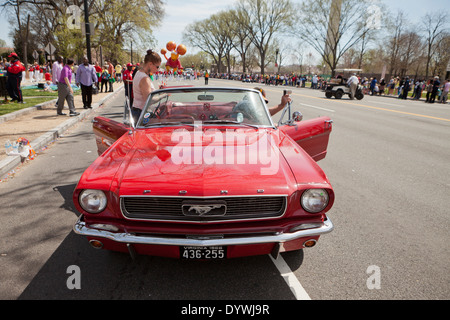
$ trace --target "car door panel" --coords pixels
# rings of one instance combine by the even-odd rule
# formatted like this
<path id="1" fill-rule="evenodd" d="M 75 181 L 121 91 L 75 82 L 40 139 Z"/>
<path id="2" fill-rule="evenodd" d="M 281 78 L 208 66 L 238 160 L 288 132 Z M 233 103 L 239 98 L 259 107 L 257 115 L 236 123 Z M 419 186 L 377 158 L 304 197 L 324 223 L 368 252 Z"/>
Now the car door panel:
<path id="1" fill-rule="evenodd" d="M 100 155 L 107 149 L 125 133 L 131 129 L 130 127 L 122 123 L 115 121 L 111 119 L 99 116 L 93 119 L 93 130 L 95 135 L 97 147 L 98 154 Z"/>
<path id="2" fill-rule="evenodd" d="M 332 120 L 328 117 L 326 116 L 304 121 L 296 122 L 292 125 L 284 125 L 279 127 L 279 129 L 286 133 L 316 161 L 323 159 L 326 155 L 329 138 L 332 128 Z"/>

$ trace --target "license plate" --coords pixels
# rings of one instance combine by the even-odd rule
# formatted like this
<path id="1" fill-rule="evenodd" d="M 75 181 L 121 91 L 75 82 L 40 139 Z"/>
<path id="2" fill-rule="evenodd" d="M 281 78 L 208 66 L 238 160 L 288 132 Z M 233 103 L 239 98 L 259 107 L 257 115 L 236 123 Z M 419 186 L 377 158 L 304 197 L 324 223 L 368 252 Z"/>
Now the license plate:
<path id="1" fill-rule="evenodd" d="M 218 246 L 205 247 L 189 246 L 180 247 L 180 255 L 182 259 L 225 259 L 226 257 L 226 247 Z"/>

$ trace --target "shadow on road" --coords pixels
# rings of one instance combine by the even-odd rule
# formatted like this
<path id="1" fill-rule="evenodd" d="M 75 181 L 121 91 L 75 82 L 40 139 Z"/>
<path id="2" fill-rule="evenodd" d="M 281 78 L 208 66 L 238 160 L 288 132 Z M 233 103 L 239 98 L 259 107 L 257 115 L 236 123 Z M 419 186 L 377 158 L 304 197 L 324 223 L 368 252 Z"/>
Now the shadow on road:
<path id="1" fill-rule="evenodd" d="M 276 268 L 268 256 L 258 256 L 217 261 L 192 261 L 146 256 L 139 256 L 133 261 L 128 254 L 90 248 L 87 240 L 72 231 L 47 261 L 22 293 L 18 299 L 31 300 L 45 299 L 49 300 L 70 299 L 108 299 L 193 300 L 228 300 L 233 299 L 256 300 L 272 299 L 277 300 L 293 300 L 294 297 Z M 75 184 L 55 186 L 53 190 L 60 193 L 64 200 L 61 208 L 79 215 L 73 203 L 72 196 Z M 303 251 L 281 254 L 293 271 L 298 269 L 303 261 Z M 67 269 L 71 266 L 79 266 L 81 289 L 68 289 L 67 282 L 73 271 Z"/>
<path id="2" fill-rule="evenodd" d="M 276 300 L 295 300 L 293 295 L 268 256 L 259 256 L 218 261 L 188 261 L 147 256 L 139 256 L 136 260 L 132 260 L 128 254 L 97 250 L 90 247 L 86 239 L 71 232 L 65 239 L 18 298 L 27 300 L 32 299 L 110 299 L 189 300 L 230 300 L 234 299 L 255 300 L 271 299 Z M 79 266 L 81 289 L 68 289 L 67 282 L 72 273 L 67 268 L 72 265 Z"/>

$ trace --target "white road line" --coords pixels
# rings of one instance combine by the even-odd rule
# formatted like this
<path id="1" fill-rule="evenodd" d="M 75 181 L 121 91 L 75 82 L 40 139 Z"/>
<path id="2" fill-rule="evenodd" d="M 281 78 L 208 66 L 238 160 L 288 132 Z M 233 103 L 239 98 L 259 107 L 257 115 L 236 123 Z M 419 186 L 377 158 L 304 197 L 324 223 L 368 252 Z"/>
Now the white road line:
<path id="1" fill-rule="evenodd" d="M 325 108 L 314 106 L 306 104 L 300 103 L 300 105 L 301 105 L 313 108 L 322 110 L 330 112 L 335 112 L 335 110 L 333 110 Z"/>
<path id="2" fill-rule="evenodd" d="M 429 103 L 425 104 L 424 102 L 424 107 L 428 109 L 428 108 L 433 109 L 431 108 L 441 109 L 450 110 L 450 106 L 446 104 L 441 104 L 437 102 L 434 103 L 436 104 L 431 104 Z M 420 101 L 418 102 L 422 102 L 424 101 Z"/>
<path id="3" fill-rule="evenodd" d="M 290 288 L 297 300 L 311 300 L 311 299 L 303 287 L 280 254 L 276 260 L 270 255 L 269 256 Z"/>

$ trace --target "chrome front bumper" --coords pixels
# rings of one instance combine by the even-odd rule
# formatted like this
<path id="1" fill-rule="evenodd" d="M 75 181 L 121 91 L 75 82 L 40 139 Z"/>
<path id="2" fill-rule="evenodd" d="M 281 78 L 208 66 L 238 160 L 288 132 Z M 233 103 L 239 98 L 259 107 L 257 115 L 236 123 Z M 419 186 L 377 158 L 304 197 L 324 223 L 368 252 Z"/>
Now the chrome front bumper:
<path id="1" fill-rule="evenodd" d="M 325 220 L 321 226 L 314 228 L 299 230 L 292 233 L 280 233 L 272 235 L 257 236 L 228 238 L 212 239 L 171 238 L 154 236 L 139 236 L 129 233 L 117 233 L 88 227 L 83 220 L 82 214 L 73 228 L 74 232 L 81 235 L 91 237 L 97 237 L 106 238 L 117 242 L 129 244 L 165 245 L 180 246 L 220 246 L 243 245 L 269 243 L 282 243 L 300 238 L 307 237 L 318 236 L 332 231 L 334 227 L 330 219 Z"/>

